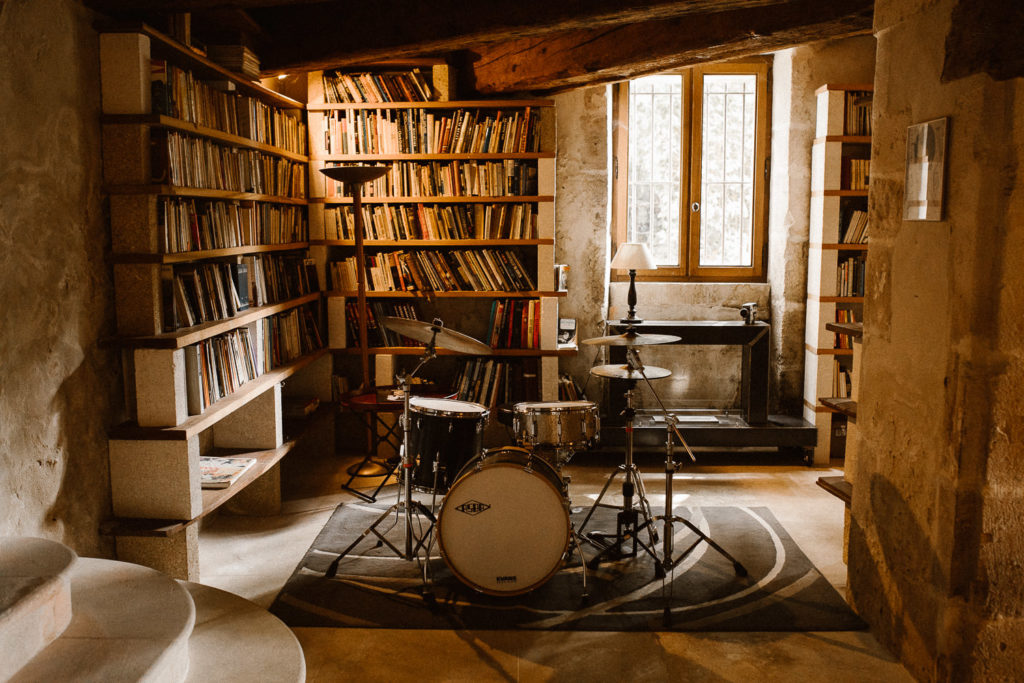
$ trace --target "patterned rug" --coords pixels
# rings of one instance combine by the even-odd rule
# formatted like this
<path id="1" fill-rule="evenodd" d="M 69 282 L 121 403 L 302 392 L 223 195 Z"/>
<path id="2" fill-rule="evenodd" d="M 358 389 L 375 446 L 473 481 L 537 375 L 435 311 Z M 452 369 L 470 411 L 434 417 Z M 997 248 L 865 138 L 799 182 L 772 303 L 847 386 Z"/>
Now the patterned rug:
<path id="1" fill-rule="evenodd" d="M 802 552 L 766 507 L 676 507 L 676 515 L 688 520 L 743 565 L 747 574 L 741 577 L 732 563 L 680 522 L 673 524 L 673 559 L 694 546 L 665 577 L 656 576 L 656 564 L 665 567 L 661 520 L 652 525 L 658 535 L 655 545 L 644 528 L 637 537 L 653 549 L 654 556 L 639 546 L 635 557 L 600 557 L 594 544 L 581 542 L 582 554 L 593 567 L 586 570 L 587 597 L 583 589 L 584 573 L 575 544 L 569 543 L 571 555 L 564 563 L 552 557 L 551 543 L 559 547 L 573 534 L 557 528 L 565 525 L 564 518 L 554 525 L 527 525 L 515 532 L 472 538 L 451 525 L 430 536 L 429 583 L 424 583 L 424 562 L 404 560 L 385 546 L 378 547 L 372 532 L 342 559 L 334 579 L 324 575 L 333 559 L 363 533 L 393 501 L 379 501 L 375 504 L 347 503 L 338 507 L 277 597 L 270 610 L 292 627 L 339 627 L 578 630 L 615 631 L 803 631 L 863 629 L 865 625 Z M 515 595 L 502 586 L 495 595 L 474 589 L 484 586 L 488 560 L 501 554 L 502 580 L 543 573 L 526 586 L 529 591 Z M 615 533 L 617 509 L 598 507 L 583 531 Z M 376 528 L 400 550 L 404 550 L 404 517 L 392 513 Z M 461 581 L 439 554 L 438 543 L 443 543 Z M 414 527 L 430 529 L 428 518 L 416 514 Z M 571 514 L 573 528 L 580 528 L 585 510 Z M 452 511 L 442 513 L 442 522 L 459 517 Z"/>

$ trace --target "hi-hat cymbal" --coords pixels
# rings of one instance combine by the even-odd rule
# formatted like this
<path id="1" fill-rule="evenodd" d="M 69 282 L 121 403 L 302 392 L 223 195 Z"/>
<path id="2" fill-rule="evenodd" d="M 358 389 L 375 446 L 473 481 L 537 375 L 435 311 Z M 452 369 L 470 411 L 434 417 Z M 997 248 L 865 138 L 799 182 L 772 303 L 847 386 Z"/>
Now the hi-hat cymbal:
<path id="1" fill-rule="evenodd" d="M 433 339 L 436 346 L 465 354 L 492 354 L 493 350 L 487 345 L 467 335 L 445 328 L 441 325 L 428 322 L 395 317 L 385 317 L 382 322 L 385 327 L 411 339 L 427 343 Z M 436 338 L 434 335 L 436 329 Z"/>
<path id="2" fill-rule="evenodd" d="M 613 335 L 587 339 L 583 340 L 583 344 L 594 345 L 623 346 L 634 346 L 664 344 L 678 341 L 682 338 L 674 335 L 658 334 L 639 334 L 635 332 L 627 332 L 619 335 Z"/>
<path id="3" fill-rule="evenodd" d="M 669 377 L 672 373 L 668 369 L 655 366 L 644 366 L 643 370 L 643 374 L 638 370 L 628 365 L 623 365 L 613 364 L 611 365 L 602 365 L 591 368 L 591 374 L 608 378 L 638 380 L 643 379 L 645 375 L 648 380 Z"/>

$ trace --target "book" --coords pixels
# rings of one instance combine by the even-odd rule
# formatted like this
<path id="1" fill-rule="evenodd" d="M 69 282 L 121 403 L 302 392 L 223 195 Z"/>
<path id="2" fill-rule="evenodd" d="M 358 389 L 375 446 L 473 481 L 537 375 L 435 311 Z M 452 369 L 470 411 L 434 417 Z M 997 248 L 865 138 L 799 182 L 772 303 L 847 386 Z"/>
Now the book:
<path id="1" fill-rule="evenodd" d="M 227 488 L 236 481 L 257 462 L 257 458 L 237 457 L 224 457 L 200 456 L 201 487 L 205 489 L 220 489 Z"/>

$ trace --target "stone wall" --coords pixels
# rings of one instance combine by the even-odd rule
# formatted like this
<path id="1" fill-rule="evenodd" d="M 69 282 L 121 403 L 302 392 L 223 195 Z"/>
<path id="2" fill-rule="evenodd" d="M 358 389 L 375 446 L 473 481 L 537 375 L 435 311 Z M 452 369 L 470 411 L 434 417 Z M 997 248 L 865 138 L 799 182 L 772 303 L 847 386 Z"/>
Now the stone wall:
<path id="1" fill-rule="evenodd" d="M 874 31 L 878 42 L 870 205 L 871 238 L 858 423 L 859 444 L 856 471 L 846 473 L 853 483 L 852 524 L 849 551 L 849 586 L 855 606 L 877 635 L 920 680 L 1017 680 L 1024 657 L 1024 460 L 1024 418 L 1019 391 L 1024 382 L 1024 193 L 1020 181 L 1024 152 L 1024 83 L 1019 79 L 997 82 L 982 74 L 944 82 L 941 78 L 956 0 L 878 0 Z M 944 220 L 936 222 L 902 221 L 907 125 L 949 116 Z M 997 25 L 990 25 L 988 40 L 1019 40 Z"/>
<path id="2" fill-rule="evenodd" d="M 120 370 L 116 352 L 99 342 L 113 333 L 112 290 L 105 258 L 108 247 L 108 227 L 100 196 L 101 175 L 99 133 L 98 42 L 88 14 L 72 0 L 11 0 L 0 4 L 0 186 L 0 330 L 0 535 L 39 535 L 64 542 L 83 555 L 110 555 L 112 548 L 98 536 L 98 523 L 110 513 L 106 434 L 115 413 L 120 412 Z"/>

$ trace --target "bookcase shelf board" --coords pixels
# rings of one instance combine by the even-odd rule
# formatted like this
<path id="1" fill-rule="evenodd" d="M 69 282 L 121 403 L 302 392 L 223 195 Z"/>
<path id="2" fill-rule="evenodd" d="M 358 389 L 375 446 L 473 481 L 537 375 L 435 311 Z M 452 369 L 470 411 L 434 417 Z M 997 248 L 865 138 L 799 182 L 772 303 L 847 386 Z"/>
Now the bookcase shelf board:
<path id="1" fill-rule="evenodd" d="M 363 204 L 379 204 L 400 203 L 421 204 L 444 203 L 519 203 L 554 202 L 554 195 L 522 196 L 403 196 L 365 197 L 361 200 Z M 352 204 L 352 200 L 348 198 L 311 198 L 309 203 L 340 204 Z"/>
<path id="2" fill-rule="evenodd" d="M 868 244 L 836 243 L 825 243 L 823 244 L 812 244 L 811 247 L 826 250 L 851 251 L 868 251 Z"/>
<path id="3" fill-rule="evenodd" d="M 340 154 L 318 155 L 312 158 L 311 161 L 362 162 L 403 161 L 466 161 L 481 160 L 485 161 L 551 159 L 556 158 L 553 152 L 525 152 L 513 153 L 400 153 L 378 154 Z"/>
<path id="4" fill-rule="evenodd" d="M 377 240 L 367 239 L 362 242 L 366 248 L 380 247 L 467 247 L 478 246 L 482 247 L 493 246 L 537 246 L 542 245 L 553 246 L 554 240 L 550 238 L 539 238 L 537 239 L 436 239 L 432 240 L 424 239 Z M 338 246 L 351 247 L 355 245 L 355 240 L 311 240 L 310 245 Z"/>
<path id="5" fill-rule="evenodd" d="M 567 348 L 565 349 L 546 350 L 538 349 L 494 349 L 490 355 L 501 357 L 531 357 L 544 356 L 571 357 L 577 353 L 577 348 Z M 395 355 L 412 356 L 423 355 L 424 347 L 369 347 L 368 352 L 372 355 Z M 356 348 L 331 349 L 346 355 L 357 355 L 361 352 Z M 467 355 L 445 349 L 437 349 L 437 355 L 442 356 L 452 355 L 459 356 Z"/>
<path id="6" fill-rule="evenodd" d="M 289 363 L 264 373 L 254 380 L 248 382 L 238 391 L 213 403 L 200 415 L 191 416 L 179 425 L 168 427 L 141 427 L 134 423 L 125 423 L 110 430 L 110 437 L 122 440 L 140 440 L 183 441 L 196 436 L 246 405 L 250 401 L 258 397 L 270 387 L 287 379 L 328 353 L 329 349 L 323 348 Z"/>
<path id="7" fill-rule="evenodd" d="M 158 335 L 120 338 L 120 343 L 127 348 L 178 349 L 194 344 L 255 321 L 319 300 L 322 292 L 314 292 L 291 300 L 248 309 L 230 318 L 209 322 Z"/>
<path id="8" fill-rule="evenodd" d="M 568 292 L 562 291 L 424 291 L 368 291 L 364 294 L 369 298 L 410 298 L 421 299 L 444 298 L 459 299 L 527 298 L 550 297 L 566 297 Z M 357 293 L 353 290 L 334 290 L 326 293 L 327 297 L 353 298 Z"/>
<path id="9" fill-rule="evenodd" d="M 115 253 L 110 256 L 110 262 L 126 264 L 139 263 L 166 264 L 185 263 L 206 260 L 212 260 L 241 255 L 290 251 L 309 248 L 310 242 L 293 242 L 285 244 L 264 244 L 198 251 L 167 253 Z"/>
<path id="10" fill-rule="evenodd" d="M 309 112 L 368 109 L 372 110 L 405 109 L 500 109 L 531 107 L 554 107 L 554 101 L 549 99 L 537 100 L 470 100 L 374 103 L 309 103 L 305 106 Z"/>
<path id="11" fill-rule="evenodd" d="M 233 134 L 164 115 L 157 114 L 129 115 L 107 114 L 102 117 L 101 123 L 118 125 L 135 124 L 174 130 L 229 143 L 233 146 L 249 148 L 265 152 L 295 161 L 308 162 L 309 156 Z"/>
<path id="12" fill-rule="evenodd" d="M 292 197 L 202 188 L 185 187 L 170 185 L 136 184 L 120 184 L 118 185 L 105 185 L 103 189 L 106 194 L 149 195 L 158 195 L 233 200 L 244 200 L 286 204 L 304 205 L 308 203 L 306 199 Z"/>

